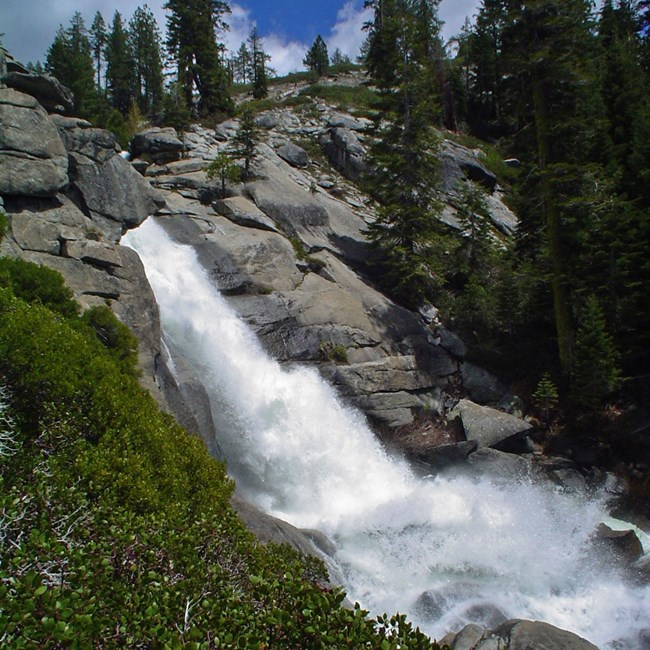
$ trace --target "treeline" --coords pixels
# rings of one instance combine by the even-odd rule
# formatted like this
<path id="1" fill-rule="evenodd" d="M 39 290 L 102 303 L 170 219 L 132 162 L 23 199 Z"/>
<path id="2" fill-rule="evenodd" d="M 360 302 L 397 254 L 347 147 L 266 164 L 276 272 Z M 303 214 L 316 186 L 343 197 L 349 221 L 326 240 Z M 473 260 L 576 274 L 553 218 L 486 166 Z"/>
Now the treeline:
<path id="1" fill-rule="evenodd" d="M 225 46 L 218 38 L 228 29 L 225 19 L 230 10 L 226 3 L 207 0 L 191 3 L 168 0 L 164 6 L 167 12 L 166 34 L 162 36 L 153 14 L 147 5 L 137 8 L 129 20 L 116 10 L 109 25 L 98 11 L 89 29 L 79 11 L 75 13 L 67 27 L 60 27 L 47 53 L 44 67 L 39 63 L 31 67 L 38 72 L 44 71 L 56 77 L 74 93 L 75 113 L 115 132 L 123 142 L 145 116 L 157 122 L 183 127 L 192 119 L 208 116 L 232 115 L 235 109 L 231 96 L 232 83 L 253 83 L 254 98 L 266 97 L 268 76 L 274 72 L 268 67 L 269 55 L 264 52 L 263 41 L 255 27 L 236 54 L 228 58 Z"/>
<path id="2" fill-rule="evenodd" d="M 588 0 L 482 0 L 473 23 L 467 21 L 450 56 L 441 40 L 437 0 L 370 0 L 365 4 L 374 10 L 364 50 L 368 71 L 382 99 L 377 141 L 370 150 L 376 172 L 369 180 L 369 190 L 379 202 L 379 218 L 369 229 L 377 255 L 378 279 L 403 303 L 413 308 L 427 301 L 443 307 L 476 351 L 517 379 L 533 376 L 559 388 L 561 402 L 578 412 L 597 411 L 617 389 L 644 400 L 649 346 L 650 208 L 649 2 L 607 0 L 597 15 Z M 475 183 L 457 187 L 455 206 L 465 235 L 459 244 L 440 221 L 442 207 L 437 197 L 436 128 L 465 131 L 493 143 L 517 168 L 499 165 L 500 181 L 510 185 L 512 204 L 521 220 L 514 247 L 495 239 L 489 226 L 486 197 Z"/>

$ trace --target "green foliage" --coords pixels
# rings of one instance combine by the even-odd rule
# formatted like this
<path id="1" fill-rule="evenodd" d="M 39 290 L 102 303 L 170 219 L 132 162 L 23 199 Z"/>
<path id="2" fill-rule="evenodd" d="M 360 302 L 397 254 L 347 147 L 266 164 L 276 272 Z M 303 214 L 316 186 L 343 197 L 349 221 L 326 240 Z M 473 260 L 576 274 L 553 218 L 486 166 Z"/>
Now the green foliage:
<path id="1" fill-rule="evenodd" d="M 221 197 L 225 199 L 226 193 L 226 182 L 229 181 L 235 183 L 240 180 L 242 171 L 240 167 L 234 163 L 231 156 L 224 152 L 220 152 L 206 169 L 206 174 L 209 179 L 218 178 L 221 184 Z"/>
<path id="2" fill-rule="evenodd" d="M 233 156 L 238 159 L 244 161 L 244 168 L 242 176 L 243 181 L 251 178 L 251 166 L 257 155 L 256 149 L 259 138 L 258 131 L 252 111 L 244 108 L 241 117 L 240 126 L 233 140 Z"/>
<path id="3" fill-rule="evenodd" d="M 0 243 L 1 243 L 7 231 L 9 226 L 9 222 L 8 218 L 4 209 L 0 205 Z"/>
<path id="4" fill-rule="evenodd" d="M 329 65 L 329 59 L 327 47 L 320 33 L 317 37 L 303 60 L 303 64 L 318 78 L 327 73 Z"/>
<path id="5" fill-rule="evenodd" d="M 321 99 L 333 105 L 340 110 L 357 113 L 362 112 L 376 111 L 379 107 L 377 94 L 372 90 L 364 86 L 354 87 L 334 84 L 330 85 L 313 84 L 305 88 L 300 91 L 300 96 L 304 96 Z"/>
<path id="6" fill-rule="evenodd" d="M 321 342 L 319 345 L 318 354 L 320 361 L 332 361 L 338 364 L 348 364 L 348 360 L 347 349 L 343 345 L 326 342 Z"/>
<path id="7" fill-rule="evenodd" d="M 134 376 L 138 375 L 137 367 L 138 355 L 138 340 L 128 327 L 119 321 L 111 309 L 106 306 L 94 306 L 85 311 L 82 317 L 82 321 L 91 327 L 98 338 L 111 354 L 124 373 Z"/>
<path id="8" fill-rule="evenodd" d="M 0 287 L 5 287 L 10 289 L 14 295 L 27 302 L 41 304 L 49 309 L 66 317 L 76 316 L 79 311 L 79 306 L 74 300 L 72 292 L 64 283 L 60 274 L 46 267 L 40 266 L 18 259 L 3 257 L 0 260 Z"/>
<path id="9" fill-rule="evenodd" d="M 546 372 L 539 381 L 535 390 L 532 396 L 536 407 L 541 411 L 543 421 L 548 424 L 550 413 L 557 407 L 558 403 L 559 394 L 556 386 L 551 379 L 550 373 Z"/>
<path id="10" fill-rule="evenodd" d="M 324 584 L 324 566 L 315 560 L 305 561 L 290 547 L 256 544 L 228 503 L 233 487 L 222 465 L 210 458 L 203 444 L 159 411 L 150 395 L 141 388 L 123 358 L 133 352 L 120 327 L 104 307 L 88 311 L 81 320 L 73 312 L 64 317 L 39 303 L 27 304 L 6 288 L 0 290 L 0 543 L 0 625 L 3 648 L 56 647 L 281 648 L 295 650 L 306 648 L 440 649 L 402 616 L 369 618 L 364 610 L 340 607 L 345 594 Z"/>
<path id="11" fill-rule="evenodd" d="M 577 331 L 571 373 L 571 398 L 573 403 L 580 408 L 595 409 L 602 404 L 604 399 L 612 393 L 620 385 L 620 373 L 618 365 L 618 356 L 611 336 L 607 330 L 603 312 L 597 300 L 591 295 L 584 306 L 580 325 Z"/>

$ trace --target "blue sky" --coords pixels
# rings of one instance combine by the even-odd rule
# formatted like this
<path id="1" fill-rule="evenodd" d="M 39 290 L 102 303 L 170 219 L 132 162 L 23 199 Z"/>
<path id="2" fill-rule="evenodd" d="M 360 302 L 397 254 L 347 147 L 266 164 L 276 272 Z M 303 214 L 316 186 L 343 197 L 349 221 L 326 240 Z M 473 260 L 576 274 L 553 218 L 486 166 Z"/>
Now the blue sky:
<path id="1" fill-rule="evenodd" d="M 325 39 L 331 52 L 337 47 L 352 57 L 356 56 L 363 37 L 361 26 L 368 16 L 363 10 L 363 0 L 305 0 L 299 3 L 295 0 L 239 0 L 231 2 L 230 31 L 224 36 L 227 46 L 235 50 L 246 37 L 251 27 L 256 24 L 264 39 L 266 50 L 272 55 L 272 65 L 280 74 L 302 68 L 301 62 L 306 49 L 320 32 Z M 128 20 L 136 7 L 145 4 L 143 0 L 0 0 L 0 32 L 4 32 L 3 43 L 16 58 L 24 62 L 43 60 L 59 25 L 67 25 L 74 12 L 79 9 L 89 26 L 96 11 L 100 10 L 108 24 L 117 9 Z M 444 33 L 447 38 L 458 32 L 466 16 L 474 12 L 479 0 L 442 0 L 440 14 L 445 23 Z M 165 17 L 162 7 L 164 0 L 149 0 L 147 4 L 157 17 L 160 25 L 164 29 Z"/>

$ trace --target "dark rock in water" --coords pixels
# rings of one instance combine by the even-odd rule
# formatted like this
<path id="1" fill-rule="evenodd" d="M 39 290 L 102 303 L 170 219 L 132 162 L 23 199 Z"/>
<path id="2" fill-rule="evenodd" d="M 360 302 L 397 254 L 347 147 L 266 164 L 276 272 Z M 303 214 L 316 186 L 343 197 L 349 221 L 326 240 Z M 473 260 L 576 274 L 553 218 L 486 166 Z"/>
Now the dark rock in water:
<path id="1" fill-rule="evenodd" d="M 615 530 L 601 522 L 596 531 L 596 541 L 599 547 L 603 548 L 608 554 L 612 555 L 617 559 L 627 564 L 632 563 L 640 559 L 643 555 L 643 548 L 641 543 L 636 534 L 633 530 Z"/>
<path id="2" fill-rule="evenodd" d="M 425 464 L 430 469 L 439 471 L 467 460 L 468 456 L 477 450 L 479 444 L 475 441 L 465 441 L 457 443 L 439 445 L 413 454 L 413 457 L 418 461 Z"/>
<path id="3" fill-rule="evenodd" d="M 44 74 L 26 74 L 18 72 L 9 72 L 3 79 L 4 83 L 9 87 L 32 96 L 49 112 L 54 112 L 68 114 L 74 110 L 74 98 L 72 92 L 55 78 Z"/>
<path id="4" fill-rule="evenodd" d="M 549 624 L 541 622 L 520 620 L 515 619 L 507 622 L 495 629 L 492 633 L 504 640 L 509 650 L 598 650 L 597 646 L 573 633 L 555 627 Z"/>
<path id="5" fill-rule="evenodd" d="M 529 477 L 532 471 L 532 465 L 531 461 L 524 457 L 499 451 L 494 449 L 485 448 L 481 448 L 469 455 L 467 461 L 473 472 L 480 474 L 488 474 L 495 478 L 499 478 L 504 481 L 511 481 L 518 480 Z"/>
<path id="6" fill-rule="evenodd" d="M 502 624 L 508 620 L 508 617 L 504 611 L 495 605 L 484 602 L 474 604 L 467 608 L 463 614 L 466 619 L 474 622 L 485 628 L 490 629 Z"/>
<path id="7" fill-rule="evenodd" d="M 285 143 L 277 149 L 277 154 L 290 165 L 294 167 L 301 168 L 306 167 L 309 163 L 309 157 L 307 153 L 303 148 L 291 143 Z"/>

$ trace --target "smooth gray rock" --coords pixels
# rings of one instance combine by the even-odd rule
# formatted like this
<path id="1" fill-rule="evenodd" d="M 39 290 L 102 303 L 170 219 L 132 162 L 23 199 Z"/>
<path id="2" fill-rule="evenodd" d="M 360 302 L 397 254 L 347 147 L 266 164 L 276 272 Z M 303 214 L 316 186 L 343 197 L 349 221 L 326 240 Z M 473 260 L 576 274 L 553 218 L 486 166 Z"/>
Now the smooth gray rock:
<path id="1" fill-rule="evenodd" d="M 277 154 L 290 165 L 297 168 L 305 168 L 309 163 L 309 156 L 303 148 L 291 143 L 287 143 L 280 146 L 277 150 Z"/>
<path id="2" fill-rule="evenodd" d="M 372 121 L 366 118 L 357 118 L 348 114 L 340 113 L 332 113 L 334 114 L 324 116 L 324 121 L 329 128 L 343 128 L 355 131 L 365 131 L 372 127 Z"/>
<path id="3" fill-rule="evenodd" d="M 462 629 L 455 637 L 452 646 L 452 650 L 474 650 L 475 646 L 484 638 L 485 630 L 476 624 L 469 624 Z"/>
<path id="4" fill-rule="evenodd" d="M 345 128 L 332 128 L 327 136 L 321 138 L 321 144 L 331 164 L 345 176 L 353 180 L 357 180 L 369 170 L 368 166 L 365 160 L 366 156 L 366 150 L 359 140 L 357 136 L 352 130 Z"/>
<path id="5" fill-rule="evenodd" d="M 542 622 L 519 620 L 511 620 L 494 629 L 492 633 L 504 640 L 510 650 L 598 650 L 598 647 L 575 634 Z"/>
<path id="6" fill-rule="evenodd" d="M 5 85 L 16 90 L 32 96 L 49 112 L 66 113 L 72 113 L 74 106 L 74 98 L 72 92 L 55 78 L 44 74 L 28 74 L 17 72 L 8 72 L 3 79 Z"/>
<path id="7" fill-rule="evenodd" d="M 68 159 L 65 147 L 56 128 L 45 111 L 33 97 L 12 89 L 0 89 L 0 168 L 0 194 L 7 195 L 38 196 L 52 196 L 68 185 Z"/>
<path id="8" fill-rule="evenodd" d="M 155 127 L 141 132 L 135 135 L 131 141 L 129 149 L 134 158 L 139 157 L 147 156 L 154 162 L 158 164 L 164 164 L 179 159 L 184 149 L 184 144 L 179 138 L 175 129 L 171 127 Z"/>
<path id="9" fill-rule="evenodd" d="M 412 454 L 414 458 L 425 465 L 432 470 L 439 471 L 466 461 L 470 455 L 478 449 L 478 443 L 475 441 L 464 441 L 464 442 L 445 444 L 434 446 L 428 449 L 416 452 Z"/>
<path id="10" fill-rule="evenodd" d="M 491 193 L 495 189 L 497 182 L 496 176 L 484 166 L 477 155 L 468 148 L 448 140 L 443 140 L 440 147 L 439 156 L 441 160 L 441 173 L 445 189 L 452 190 L 461 177 L 477 182 Z"/>
<path id="11" fill-rule="evenodd" d="M 144 179 L 130 164 L 120 156 L 116 155 L 104 162 L 94 161 L 82 154 L 71 152 L 70 157 L 71 165 L 70 173 L 73 184 L 83 199 L 83 203 L 93 218 L 105 231 L 111 226 L 96 217 L 102 217 L 117 224 L 118 228 L 106 234 L 114 238 L 116 232 L 122 233 L 130 227 L 137 226 L 161 207 L 161 198 L 154 194 L 150 186 Z"/>
<path id="12" fill-rule="evenodd" d="M 203 171 L 209 165 L 206 161 L 199 159 L 186 159 L 184 160 L 173 161 L 163 165 L 151 165 L 147 167 L 145 175 L 148 177 L 159 176 L 170 176 L 181 175 L 190 173 Z"/>
<path id="13" fill-rule="evenodd" d="M 272 220 L 268 217 L 253 203 L 244 197 L 232 197 L 222 200 L 218 200 L 213 203 L 213 207 L 217 213 L 222 215 L 234 223 L 246 227 L 259 229 L 277 233 L 279 232 Z"/>
<path id="14" fill-rule="evenodd" d="M 94 162 L 103 163 L 108 161 L 121 151 L 114 134 L 108 130 L 95 128 L 87 121 L 53 114 L 52 120 L 56 126 L 68 152 L 73 152 L 84 156 Z"/>
<path id="15" fill-rule="evenodd" d="M 516 455 L 488 448 L 479 448 L 478 450 L 470 454 L 467 459 L 467 463 L 473 474 L 486 475 L 502 481 L 509 482 L 519 480 L 530 477 L 532 472 L 532 465 L 529 459 Z"/>
<path id="16" fill-rule="evenodd" d="M 466 438 L 476 442 L 482 447 L 493 447 L 515 436 L 520 437 L 527 431 L 532 429 L 532 424 L 503 412 L 476 404 L 463 398 L 448 416 L 449 421 L 460 418 Z"/>

